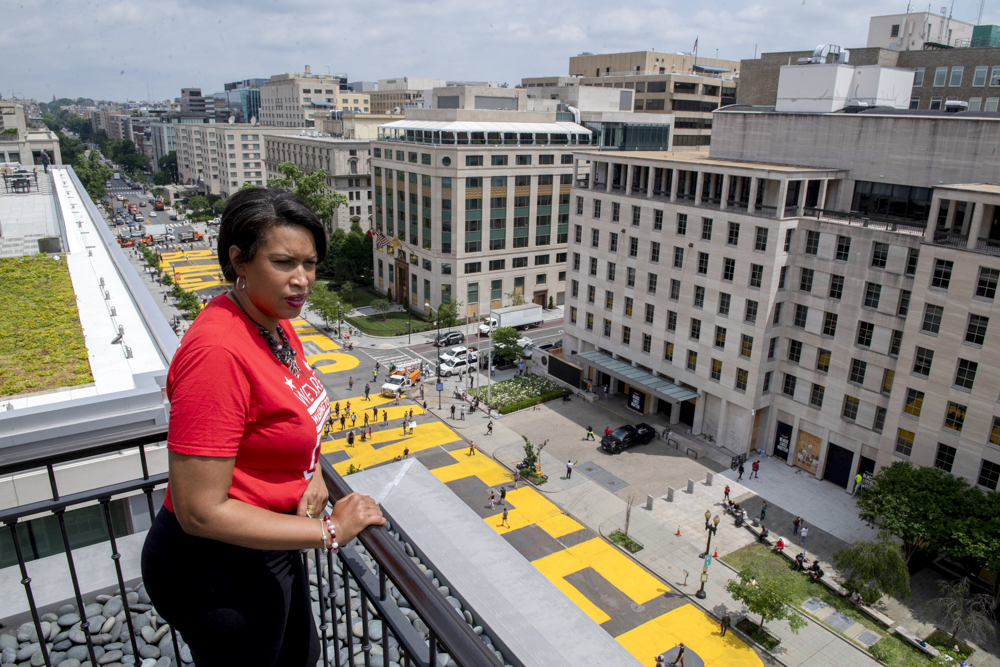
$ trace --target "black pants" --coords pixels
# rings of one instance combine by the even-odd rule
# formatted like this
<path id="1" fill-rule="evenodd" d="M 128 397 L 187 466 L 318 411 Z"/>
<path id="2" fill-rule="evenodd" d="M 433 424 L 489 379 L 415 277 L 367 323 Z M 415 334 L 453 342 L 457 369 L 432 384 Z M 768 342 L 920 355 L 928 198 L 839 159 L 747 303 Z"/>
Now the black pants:
<path id="1" fill-rule="evenodd" d="M 209 539 L 191 536 L 184 532 L 174 514 L 164 508 L 158 513 L 148 534 L 142 551 L 141 568 L 146 590 L 158 612 L 180 633 L 188 644 L 195 662 L 200 667 L 243 665 L 266 667 L 313 667 L 320 657 L 319 637 L 313 618 L 306 570 L 298 551 L 262 551 L 235 546 Z"/>

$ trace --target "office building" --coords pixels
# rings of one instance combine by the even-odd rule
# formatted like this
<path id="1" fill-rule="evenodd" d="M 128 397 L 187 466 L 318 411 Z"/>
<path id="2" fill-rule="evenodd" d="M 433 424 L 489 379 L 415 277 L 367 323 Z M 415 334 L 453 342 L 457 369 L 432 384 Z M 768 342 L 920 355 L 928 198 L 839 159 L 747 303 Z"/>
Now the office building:
<path id="1" fill-rule="evenodd" d="M 306 65 L 303 73 L 290 73 L 274 75 L 261 86 L 260 110 L 258 122 L 263 125 L 282 127 L 315 127 L 314 112 L 319 111 L 348 111 L 359 113 L 370 111 L 369 93 L 348 91 L 346 75 L 311 74 L 311 67 Z"/>
<path id="2" fill-rule="evenodd" d="M 13 100 L 0 100 L 0 163 L 7 163 L 25 165 L 41 165 L 41 153 L 44 149 L 53 164 L 62 164 L 62 159 L 57 135 L 43 125 L 37 128 L 30 128 L 24 106 L 20 103 Z"/>
<path id="3" fill-rule="evenodd" d="M 252 119 L 258 118 L 260 111 L 260 88 L 268 79 L 255 78 L 236 82 L 226 83 L 224 87 L 229 109 L 236 122 L 243 123 L 250 123 Z"/>
<path id="4" fill-rule="evenodd" d="M 181 90 L 180 107 L 182 113 L 205 113 L 210 105 L 205 97 L 203 96 L 200 88 L 185 88 Z"/>
<path id="5" fill-rule="evenodd" d="M 737 82 L 740 78 L 739 61 L 696 57 L 685 54 L 668 54 L 648 51 L 617 54 L 584 54 L 570 58 L 569 76 L 522 78 L 521 87 L 530 89 L 574 86 L 611 88 L 634 93 L 633 111 L 637 113 L 674 114 L 672 148 L 676 151 L 703 149 L 710 144 L 713 110 L 736 102 Z"/>
<path id="6" fill-rule="evenodd" d="M 935 48 L 954 46 L 962 46 L 966 47 L 971 46 L 975 25 L 957 20 L 943 13 L 937 14 L 926 12 L 913 12 L 902 14 L 874 16 L 870 20 L 867 47 L 887 49 L 897 51 L 921 51 L 928 47 Z M 989 46 L 989 44 L 976 44 L 976 46 Z"/>
<path id="7" fill-rule="evenodd" d="M 997 365 L 991 320 L 1000 260 L 1000 189 L 980 183 L 1000 166 L 991 148 L 1000 137 L 1000 118 L 882 108 L 844 114 L 853 101 L 845 94 L 833 112 L 804 112 L 814 102 L 806 97 L 783 108 L 735 106 L 716 112 L 710 153 L 577 153 L 571 206 L 565 358 L 581 368 L 582 380 L 630 394 L 630 404 L 737 454 L 756 448 L 851 491 L 853 477 L 899 460 L 941 467 L 985 489 L 996 489 L 1000 468 L 1000 380 L 986 372 Z M 844 65 L 809 65 L 809 77 L 835 79 Z"/>
<path id="8" fill-rule="evenodd" d="M 408 111 L 406 118 L 382 125 L 379 139 L 371 143 L 375 206 L 375 229 L 394 243 L 374 250 L 375 285 L 383 294 L 391 291 L 393 300 L 419 312 L 455 300 L 461 302 L 460 316 L 475 317 L 493 307 L 509 305 L 516 298 L 549 306 L 563 303 L 573 147 L 590 144 L 591 132 L 577 123 L 557 120 L 555 112 L 497 110 L 470 107 L 527 100 L 524 90 L 456 87 L 434 89 L 435 108 L 443 96 L 450 108 Z"/>
<path id="9" fill-rule="evenodd" d="M 359 222 L 364 230 L 369 230 L 373 211 L 370 160 L 370 142 L 367 138 L 354 140 L 345 138 L 324 136 L 317 132 L 302 135 L 298 133 L 280 134 L 269 128 L 270 132 L 263 138 L 266 178 L 282 178 L 277 166 L 284 162 L 292 162 L 306 174 L 321 169 L 325 169 L 327 189 L 345 195 L 348 203 L 335 211 L 329 230 L 340 228 L 348 230 L 353 222 Z"/>

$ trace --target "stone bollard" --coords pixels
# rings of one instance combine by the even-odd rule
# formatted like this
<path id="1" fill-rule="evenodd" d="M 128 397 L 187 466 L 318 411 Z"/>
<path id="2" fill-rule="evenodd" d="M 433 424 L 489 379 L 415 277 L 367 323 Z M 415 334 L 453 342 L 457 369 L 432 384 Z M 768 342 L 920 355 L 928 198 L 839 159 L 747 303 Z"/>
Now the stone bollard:
<path id="1" fill-rule="evenodd" d="M 652 495 L 647 495 L 646 508 L 648 510 L 652 510 L 653 506 L 653 503 L 654 499 Z"/>
<path id="2" fill-rule="evenodd" d="M 675 489 L 672 487 L 668 487 L 666 498 L 667 502 L 673 502 L 674 498 Z"/>
<path id="3" fill-rule="evenodd" d="M 713 484 L 714 477 L 714 473 L 710 472 L 707 472 L 706 477 L 706 485 L 708 486 L 712 486 Z"/>
<path id="4" fill-rule="evenodd" d="M 693 495 L 694 491 L 695 484 L 694 480 L 690 479 L 688 481 L 687 488 L 687 492 Z"/>

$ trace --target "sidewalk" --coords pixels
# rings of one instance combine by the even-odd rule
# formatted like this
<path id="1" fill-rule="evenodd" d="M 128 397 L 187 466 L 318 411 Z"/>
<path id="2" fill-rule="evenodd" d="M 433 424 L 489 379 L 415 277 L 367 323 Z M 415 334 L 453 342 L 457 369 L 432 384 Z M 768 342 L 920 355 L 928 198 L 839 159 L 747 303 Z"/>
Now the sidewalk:
<path id="1" fill-rule="evenodd" d="M 709 615 L 718 619 L 726 611 L 740 616 L 746 612 L 743 606 L 732 599 L 723 587 L 737 573 L 721 562 L 713 562 L 706 585 L 707 598 L 701 601 L 693 596 L 703 562 L 699 555 L 703 548 L 675 535 L 677 527 L 667 525 L 644 508 L 644 497 L 633 508 L 628 534 L 645 547 L 632 557 L 669 584 Z M 603 485 L 578 471 L 569 479 L 565 479 L 565 464 L 543 451 L 541 458 L 542 469 L 549 479 L 539 490 L 566 512 L 586 526 L 606 536 L 623 525 L 626 502 Z M 874 667 L 880 664 L 857 646 L 810 618 L 809 624 L 795 635 L 784 621 L 771 621 L 765 627 L 782 642 L 771 654 L 787 667 L 822 665 L 830 667 Z M 508 467 L 523 457 L 523 439 L 499 420 L 494 420 L 494 435 L 479 437 L 476 428 L 485 429 L 486 417 L 476 415 L 467 427 L 447 419 L 449 427 L 462 429 L 464 435 L 475 438 L 478 448 Z M 721 477 L 716 477 L 719 499 L 725 484 Z M 690 573 L 684 586 L 685 570 Z M 698 535 L 704 534 L 703 526 Z"/>

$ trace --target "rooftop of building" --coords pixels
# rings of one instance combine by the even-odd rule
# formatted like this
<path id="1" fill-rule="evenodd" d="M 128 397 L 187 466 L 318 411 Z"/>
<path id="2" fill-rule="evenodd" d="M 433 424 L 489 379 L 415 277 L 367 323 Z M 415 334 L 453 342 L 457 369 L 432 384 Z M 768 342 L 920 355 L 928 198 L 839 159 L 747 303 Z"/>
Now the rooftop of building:
<path id="1" fill-rule="evenodd" d="M 827 113 L 819 112 L 785 111 L 779 111 L 773 106 L 758 106 L 742 104 L 735 104 L 718 109 L 713 113 L 758 113 L 798 115 L 833 115 L 894 116 L 903 116 L 937 118 L 947 118 L 971 120 L 1000 120 L 1000 112 L 970 111 L 952 111 L 921 109 L 902 109 L 891 107 L 876 107 L 866 108 L 850 107 L 845 109 Z"/>
<path id="2" fill-rule="evenodd" d="M 683 163 L 694 167 L 766 170 L 776 172 L 801 174 L 806 173 L 817 176 L 843 174 L 844 170 L 833 168 L 821 168 L 806 166 L 756 162 L 748 162 L 715 158 L 710 157 L 709 153 L 689 151 L 679 152 L 655 151 L 631 151 L 616 153 L 612 153 L 597 151 L 577 151 L 578 155 L 591 157 L 604 161 L 611 161 L 629 159 L 657 160 L 661 161 Z"/>
<path id="3" fill-rule="evenodd" d="M 14 410 L 2 416 L 16 415 L 25 410 L 129 391 L 148 383 L 145 378 L 164 373 L 178 341 L 116 242 L 104 220 L 70 167 L 51 167 L 48 174 L 36 173 L 38 184 L 32 183 L 29 193 L 0 193 L 0 218 L 3 222 L 0 256 L 10 257 L 36 255 L 41 249 L 66 264 L 93 381 L 82 386 L 51 388 L 38 392 L 23 392 L 8 398 Z M 46 335 L 45 323 L 34 320 L 31 325 L 37 335 Z M 0 427 L 0 441 L 8 432 Z"/>
<path id="4" fill-rule="evenodd" d="M 1000 195 L 1000 185 L 994 184 L 975 183 L 973 184 L 954 184 L 942 185 L 935 189 L 948 190 L 955 190 L 982 194 L 995 195 Z"/>

